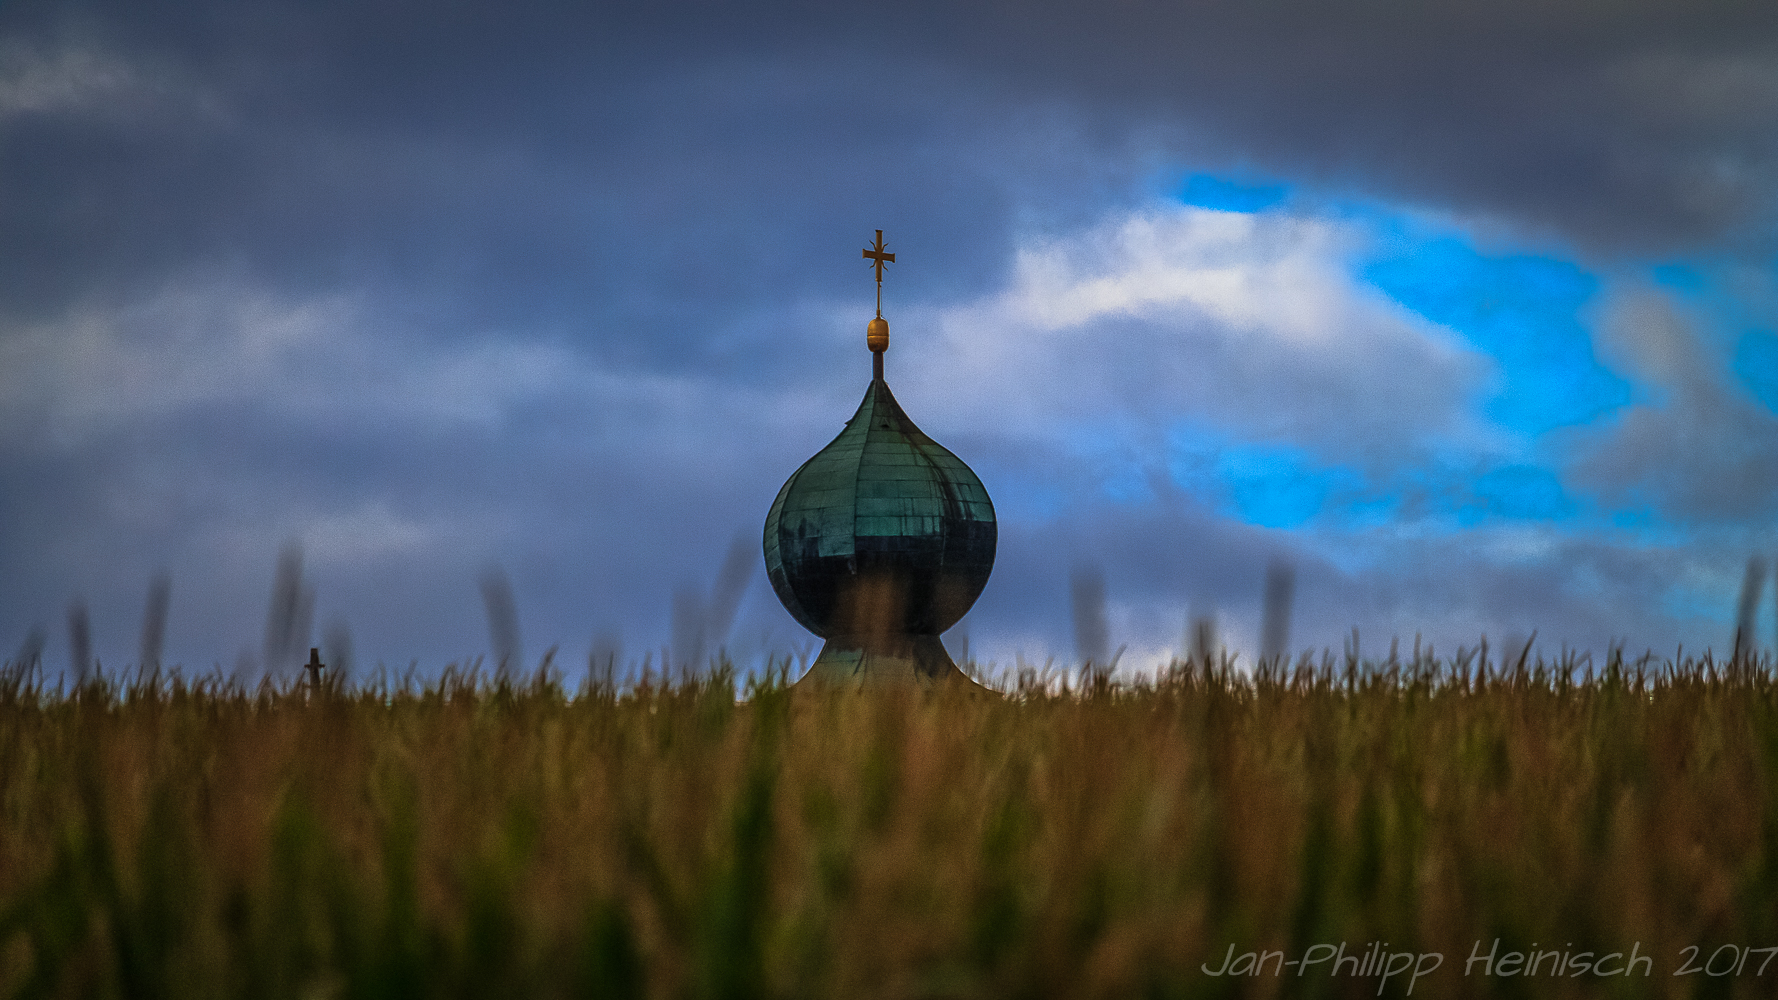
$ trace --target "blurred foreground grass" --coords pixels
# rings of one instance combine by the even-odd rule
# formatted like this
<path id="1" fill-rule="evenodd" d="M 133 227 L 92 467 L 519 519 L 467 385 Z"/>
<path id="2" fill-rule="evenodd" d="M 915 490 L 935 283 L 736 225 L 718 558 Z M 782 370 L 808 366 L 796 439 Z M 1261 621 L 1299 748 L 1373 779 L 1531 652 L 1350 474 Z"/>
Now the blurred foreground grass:
<path id="1" fill-rule="evenodd" d="M 1181 664 L 1148 683 L 1074 688 L 1013 677 L 1007 695 L 820 694 L 754 681 L 737 700 L 732 676 L 567 688 L 547 676 L 521 686 L 479 684 L 451 674 L 437 684 L 321 692 L 163 677 L 60 694 L 16 682 L 0 687 L 0 996 L 654 997 L 1279 996 L 1418 996 L 1774 996 L 1778 963 L 1755 976 L 1763 947 L 1778 945 L 1778 697 L 1770 671 L 1695 663 L 1608 667 L 1595 676 L 1534 666 L 1492 671 L 1461 663 L 1328 664 L 1254 676 Z M 1630 977 L 1489 975 L 1464 960 L 1498 940 L 1500 950 L 1647 954 Z M 1344 942 L 1348 950 L 1443 955 L 1418 982 L 1324 963 L 1301 975 L 1281 962 Z M 1745 957 L 1735 974 L 1684 973 L 1688 947 L 1699 966 L 1728 945 Z M 1282 952 L 1256 976 L 1242 954 Z"/>

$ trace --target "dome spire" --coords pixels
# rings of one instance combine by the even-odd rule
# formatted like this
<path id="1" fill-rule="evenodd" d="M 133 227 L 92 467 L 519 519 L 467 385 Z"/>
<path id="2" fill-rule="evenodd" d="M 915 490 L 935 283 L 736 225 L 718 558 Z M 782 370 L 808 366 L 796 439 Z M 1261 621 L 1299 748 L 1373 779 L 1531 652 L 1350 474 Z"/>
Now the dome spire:
<path id="1" fill-rule="evenodd" d="M 895 261 L 895 254 L 886 252 L 882 229 L 877 229 L 874 246 L 865 248 L 862 253 L 863 258 L 872 261 L 876 272 L 877 295 L 876 317 L 867 326 L 867 344 L 873 355 L 873 375 L 876 380 L 883 380 L 883 353 L 887 350 L 889 342 L 889 327 L 881 312 L 882 275 L 884 265 Z"/>

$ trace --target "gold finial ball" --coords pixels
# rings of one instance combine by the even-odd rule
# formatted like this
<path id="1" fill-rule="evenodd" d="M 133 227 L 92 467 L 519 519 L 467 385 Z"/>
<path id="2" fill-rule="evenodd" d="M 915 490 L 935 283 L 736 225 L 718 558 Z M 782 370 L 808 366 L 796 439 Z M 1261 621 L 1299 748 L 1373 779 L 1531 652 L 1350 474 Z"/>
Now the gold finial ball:
<path id="1" fill-rule="evenodd" d="M 879 316 L 871 320 L 867 328 L 867 343 L 870 351 L 877 353 L 885 352 L 889 345 L 889 323 L 883 318 Z"/>

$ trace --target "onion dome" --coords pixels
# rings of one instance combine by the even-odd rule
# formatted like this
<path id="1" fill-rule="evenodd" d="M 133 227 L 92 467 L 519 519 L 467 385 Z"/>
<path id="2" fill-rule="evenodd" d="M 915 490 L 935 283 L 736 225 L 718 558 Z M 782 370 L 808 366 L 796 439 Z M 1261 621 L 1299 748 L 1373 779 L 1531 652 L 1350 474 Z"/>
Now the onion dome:
<path id="1" fill-rule="evenodd" d="M 808 676 L 818 682 L 851 683 L 966 681 L 937 638 L 967 612 L 987 584 L 998 540 L 993 506 L 984 486 L 964 462 L 922 432 L 901 408 L 882 376 L 882 358 L 888 342 L 888 326 L 879 311 L 866 332 L 876 372 L 860 405 L 841 433 L 788 478 L 771 507 L 764 526 L 764 553 L 769 577 L 780 600 L 801 625 L 828 641 Z"/>

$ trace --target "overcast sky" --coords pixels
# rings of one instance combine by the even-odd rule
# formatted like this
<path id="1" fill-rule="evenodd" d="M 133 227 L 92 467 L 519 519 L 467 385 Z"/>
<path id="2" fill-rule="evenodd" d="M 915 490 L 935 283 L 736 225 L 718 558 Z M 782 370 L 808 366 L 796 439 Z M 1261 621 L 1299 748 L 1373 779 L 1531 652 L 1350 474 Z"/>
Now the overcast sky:
<path id="1" fill-rule="evenodd" d="M 575 670 L 595 647 L 635 660 L 673 641 L 672 609 L 722 603 L 718 568 L 739 537 L 752 559 L 726 644 L 744 660 L 809 646 L 764 579 L 758 534 L 776 489 L 850 417 L 870 380 L 864 333 L 875 291 L 861 249 L 880 227 L 897 260 L 885 274 L 889 382 L 914 421 L 976 469 L 997 504 L 1001 550 L 984 597 L 946 642 L 983 660 L 1074 658 L 1069 577 L 1085 566 L 1102 571 L 1112 645 L 1141 667 L 1178 651 L 1189 616 L 1215 615 L 1223 642 L 1252 657 L 1268 560 L 1297 567 L 1291 649 L 1338 647 L 1356 626 L 1369 655 L 1419 634 L 1442 650 L 1533 635 L 1544 650 L 1726 646 L 1748 556 L 1778 556 L 1778 10 L 1768 2 L 1096 2 L 836 4 L 24 3 L 0 7 L 0 646 L 42 645 L 51 671 L 70 663 L 69 607 L 89 608 L 93 650 L 109 668 L 134 663 L 155 574 L 171 578 L 163 660 L 195 669 L 263 670 L 280 551 L 299 546 L 313 621 L 292 647 L 350 632 L 356 663 L 439 667 L 518 642 L 530 663 L 553 645 Z M 485 582 L 508 579 L 518 628 L 489 627 Z M 1770 586 L 1759 635 L 1774 642 Z"/>

